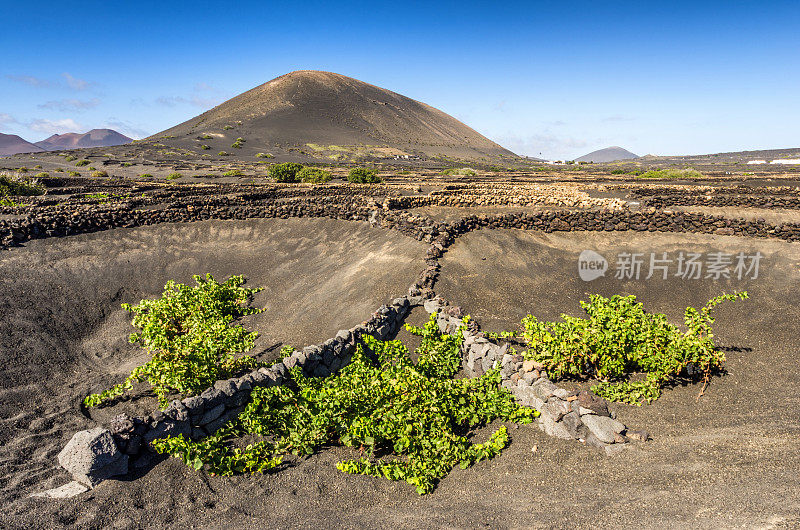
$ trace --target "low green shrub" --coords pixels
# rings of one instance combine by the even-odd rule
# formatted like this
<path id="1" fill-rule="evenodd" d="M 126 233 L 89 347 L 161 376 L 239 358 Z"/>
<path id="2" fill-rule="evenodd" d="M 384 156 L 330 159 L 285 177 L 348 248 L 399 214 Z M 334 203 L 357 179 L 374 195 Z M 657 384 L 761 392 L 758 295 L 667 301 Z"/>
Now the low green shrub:
<path id="1" fill-rule="evenodd" d="M 204 144 L 199 147 L 203 150 L 210 150 L 210 146 Z"/>
<path id="2" fill-rule="evenodd" d="M 77 167 L 88 166 L 90 162 L 86 159 L 82 159 L 75 163 L 76 168 Z"/>
<path id="3" fill-rule="evenodd" d="M 122 162 L 121 165 L 121 167 L 129 167 L 133 166 L 133 163 L 127 162 Z"/>
<path id="4" fill-rule="evenodd" d="M 236 356 L 251 349 L 257 334 L 233 323 L 238 319 L 262 311 L 248 306 L 253 294 L 261 290 L 242 287 L 246 280 L 241 276 L 231 276 L 221 284 L 208 273 L 205 278 L 194 276 L 197 286 L 190 286 L 169 281 L 159 299 L 142 301 L 134 306 L 123 304 L 124 309 L 134 314 L 133 323 L 140 331 L 130 336 L 130 342 L 141 345 L 151 354 L 151 360 L 134 370 L 125 381 L 103 392 L 87 396 L 84 400 L 85 406 L 96 406 L 119 396 L 132 388 L 134 382 L 149 381 L 162 406 L 167 406 L 167 395 L 174 392 L 191 395 L 200 393 L 221 378 L 226 377 L 243 368 L 254 368 L 259 365 L 251 356 Z"/>
<path id="5" fill-rule="evenodd" d="M 711 325 L 716 321 L 710 312 L 722 302 L 749 298 L 746 291 L 714 297 L 700 310 L 690 307 L 685 310 L 684 321 L 687 331 L 683 332 L 677 327 L 669 323 L 665 315 L 645 312 L 634 296 L 613 296 L 609 298 L 591 294 L 589 302 L 580 301 L 588 316 L 588 320 L 561 314 L 562 322 L 542 322 L 529 314 L 522 320 L 523 332 L 506 334 L 521 337 L 528 347 L 525 357 L 544 364 L 549 374 L 556 378 L 573 377 L 577 378 L 594 377 L 601 381 L 591 389 L 606 399 L 638 405 L 658 398 L 662 388 L 684 372 L 690 364 L 703 373 L 706 384 L 711 375 L 722 367 L 725 357 L 714 345 Z M 636 373 L 646 373 L 646 379 L 637 381 L 630 378 Z"/>
<path id="6" fill-rule="evenodd" d="M 223 130 L 232 130 L 233 128 L 233 126 L 228 125 L 224 125 L 226 126 L 223 126 Z"/>
<path id="7" fill-rule="evenodd" d="M 174 172 L 167 175 L 166 179 L 169 180 L 173 180 L 178 179 L 182 177 L 182 174 L 181 174 L 177 172 Z"/>
<path id="8" fill-rule="evenodd" d="M 66 155 L 65 157 L 65 161 L 70 162 L 76 160 L 76 157 L 72 155 Z"/>
<path id="9" fill-rule="evenodd" d="M 229 153 L 228 153 L 224 151 L 220 151 L 218 154 L 218 156 L 229 156 Z"/>
<path id="10" fill-rule="evenodd" d="M 153 178 L 153 175 L 148 173 L 144 173 L 139 175 L 139 178 Z"/>
<path id="11" fill-rule="evenodd" d="M 43 178 L 47 178 L 50 176 L 48 172 L 40 172 L 35 175 L 34 178 L 40 179 Z"/>
<path id="12" fill-rule="evenodd" d="M 401 341 L 379 341 L 369 336 L 364 336 L 364 345 L 359 344 L 350 364 L 334 375 L 323 378 L 307 378 L 298 366 L 289 370 L 294 384 L 252 390 L 250 401 L 240 415 L 211 436 L 197 442 L 190 441 L 182 435 L 155 440 L 152 444 L 156 451 L 173 455 L 197 470 L 205 467 L 214 474 L 255 473 L 277 468 L 286 455 L 308 456 L 333 443 L 358 449 L 366 456 L 339 462 L 336 467 L 343 472 L 405 481 L 414 486 L 419 494 L 429 493 L 457 465 L 464 468 L 499 455 L 510 439 L 507 428 L 502 425 L 481 444 L 471 439 L 476 429 L 496 420 L 530 423 L 539 413 L 532 409 L 519 406 L 512 395 L 500 385 L 500 374 L 496 368 L 476 379 L 455 379 L 461 363 L 462 328 L 454 335 L 440 334 L 435 313 L 423 328 L 405 327 L 422 338 L 415 362 Z M 241 435 L 256 440 L 244 447 L 232 445 Z"/>
<path id="13" fill-rule="evenodd" d="M 109 176 L 107 172 L 105 171 L 95 171 L 91 173 L 91 177 L 98 178 L 104 178 Z"/>
<path id="14" fill-rule="evenodd" d="M 81 173 L 77 171 L 67 171 L 67 175 L 69 176 L 76 177 L 80 177 L 81 175 Z"/>
<path id="15" fill-rule="evenodd" d="M 295 163 L 284 163 L 280 164 L 276 164 L 271 166 L 268 171 L 269 176 L 279 183 L 293 183 L 298 182 L 297 174 L 303 169 L 302 165 Z"/>
<path id="16" fill-rule="evenodd" d="M 317 168 L 309 167 L 305 167 L 297 173 L 296 178 L 300 181 L 306 183 L 324 183 L 329 181 L 333 178 L 331 172 Z"/>
<path id="17" fill-rule="evenodd" d="M 442 174 L 446 176 L 476 176 L 477 174 L 473 169 L 469 168 L 450 168 L 443 171 Z"/>
<path id="18" fill-rule="evenodd" d="M 26 177 L 9 173 L 0 173 L 0 196 L 30 196 L 41 195 L 45 193 L 46 188 L 34 178 Z"/>
<path id="19" fill-rule="evenodd" d="M 235 140 L 231 147 L 234 148 L 240 149 L 242 148 L 245 141 L 247 141 L 240 137 Z"/>
<path id="20" fill-rule="evenodd" d="M 233 169 L 222 173 L 222 176 L 229 177 L 243 176 L 243 172 L 237 169 Z"/>
<path id="21" fill-rule="evenodd" d="M 705 177 L 702 173 L 694 169 L 690 169 L 656 169 L 647 171 L 639 174 L 638 177 L 644 179 L 667 179 L 700 178 Z"/>
<path id="22" fill-rule="evenodd" d="M 273 159 L 275 158 L 274 155 L 267 153 L 257 153 L 255 156 L 259 158 Z"/>
<path id="23" fill-rule="evenodd" d="M 381 178 L 377 174 L 375 170 L 364 168 L 352 168 L 348 175 L 347 180 L 352 183 L 378 183 L 382 182 Z"/>

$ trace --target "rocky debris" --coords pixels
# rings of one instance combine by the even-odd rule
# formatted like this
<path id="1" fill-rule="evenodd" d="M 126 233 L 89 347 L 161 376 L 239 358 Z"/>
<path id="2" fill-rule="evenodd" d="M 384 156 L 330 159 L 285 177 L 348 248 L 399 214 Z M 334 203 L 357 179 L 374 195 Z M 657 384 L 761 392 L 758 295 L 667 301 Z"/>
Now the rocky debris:
<path id="1" fill-rule="evenodd" d="M 77 481 L 72 481 L 64 485 L 42 492 L 31 494 L 30 497 L 34 497 L 56 499 L 61 499 L 70 498 L 90 490 L 89 487 Z"/>
<path id="2" fill-rule="evenodd" d="M 128 455 L 123 454 L 118 448 L 110 431 L 102 427 L 97 427 L 92 429 L 77 432 L 58 455 L 59 464 L 69 472 L 76 481 L 89 487 L 93 487 L 106 479 L 114 476 L 123 475 L 128 472 Z"/>
<path id="3" fill-rule="evenodd" d="M 462 368 L 468 377 L 478 377 L 494 368 L 499 368 L 503 387 L 510 391 L 521 404 L 539 410 L 538 422 L 540 429 L 550 436 L 558 438 L 579 440 L 612 454 L 606 449 L 613 445 L 625 445 L 628 441 L 625 425 L 613 418 L 604 399 L 589 391 L 573 392 L 559 387 L 549 380 L 544 365 L 532 360 L 527 360 L 521 355 L 513 353 L 508 344 L 498 344 L 486 338 L 484 334 L 466 329 L 463 334 L 462 350 L 463 354 Z M 447 315 L 461 313 L 461 308 L 451 308 L 446 300 L 437 297 L 426 301 L 423 306 L 428 313 L 437 313 L 437 322 L 442 332 L 453 333 L 456 318 Z M 647 440 L 647 434 L 637 434 L 645 431 L 630 431 L 634 433 L 630 438 L 636 440 Z"/>
<path id="4" fill-rule="evenodd" d="M 577 402 L 580 407 L 600 416 L 609 416 L 608 404 L 604 399 L 589 391 L 582 391 L 577 396 Z"/>
<path id="5" fill-rule="evenodd" d="M 616 435 L 625 431 L 625 427 L 623 423 L 606 416 L 600 416 L 593 414 L 581 415 L 581 421 L 588 427 L 590 432 L 601 441 L 605 443 L 615 443 L 616 439 Z"/>
<path id="6" fill-rule="evenodd" d="M 487 206 L 558 206 L 572 208 L 602 208 L 610 210 L 623 210 L 626 202 L 620 199 L 592 197 L 587 193 L 570 184 L 512 184 L 495 182 L 491 183 L 450 184 L 425 196 L 407 196 L 389 197 L 383 202 L 386 209 L 406 209 L 430 206 L 464 207 Z"/>
<path id="7" fill-rule="evenodd" d="M 630 439 L 642 442 L 646 441 L 650 438 L 649 433 L 645 430 L 626 430 L 626 436 Z"/>

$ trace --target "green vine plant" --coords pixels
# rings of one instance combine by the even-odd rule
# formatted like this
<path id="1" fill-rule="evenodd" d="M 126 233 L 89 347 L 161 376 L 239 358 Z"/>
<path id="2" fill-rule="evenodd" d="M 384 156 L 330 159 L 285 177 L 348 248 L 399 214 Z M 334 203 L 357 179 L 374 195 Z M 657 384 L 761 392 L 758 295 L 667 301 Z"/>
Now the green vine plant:
<path id="1" fill-rule="evenodd" d="M 105 391 L 87 396 L 83 402 L 85 406 L 91 407 L 106 403 L 124 394 L 137 382 L 149 381 L 162 407 L 166 407 L 169 394 L 195 395 L 206 389 L 219 379 L 227 377 L 243 369 L 255 369 L 261 364 L 250 356 L 237 356 L 251 349 L 258 334 L 233 323 L 236 319 L 264 311 L 248 306 L 254 294 L 262 289 L 242 287 L 246 280 L 241 276 L 232 276 L 220 284 L 208 273 L 204 279 L 198 275 L 193 276 L 196 286 L 168 282 L 161 297 L 154 300 L 142 300 L 138 305 L 122 304 L 123 309 L 134 314 L 133 323 L 140 331 L 130 335 L 130 342 L 143 346 L 151 355 L 151 359 L 145 364 L 136 368 L 123 382 Z"/>
<path id="2" fill-rule="evenodd" d="M 528 347 L 524 357 L 541 362 L 553 378 L 583 378 L 591 376 L 601 380 L 592 387 L 592 391 L 609 400 L 636 405 L 657 400 L 663 387 L 672 382 L 691 366 L 703 373 L 702 395 L 713 373 L 721 369 L 725 360 L 724 352 L 715 347 L 712 326 L 715 321 L 712 310 L 722 302 L 747 299 L 749 294 L 745 291 L 713 297 L 702 309 L 687 307 L 684 314 L 685 332 L 669 323 L 665 314 L 647 313 L 634 296 L 614 296 L 607 298 L 600 295 L 590 295 L 590 302 L 580 301 L 589 318 L 584 319 L 562 314 L 563 322 L 543 322 L 529 314 L 523 319 L 521 332 L 501 333 L 498 337 L 521 339 Z M 644 375 L 644 380 L 632 380 L 637 374 Z"/>
<path id="3" fill-rule="evenodd" d="M 379 341 L 368 335 L 357 348 L 350 363 L 336 374 L 323 378 L 307 378 L 297 366 L 290 370 L 293 384 L 252 390 L 250 401 L 242 413 L 214 434 L 199 441 L 190 441 L 182 435 L 154 440 L 152 444 L 156 451 L 180 458 L 189 466 L 221 475 L 264 472 L 279 467 L 287 455 L 306 457 L 331 443 L 358 449 L 361 458 L 339 462 L 336 467 L 343 472 L 405 481 L 414 486 L 419 494 L 426 494 L 457 465 L 463 468 L 498 455 L 510 441 L 506 426 L 499 427 L 482 443 L 472 443 L 470 436 L 474 430 L 495 420 L 528 423 L 540 413 L 518 405 L 511 394 L 502 387 L 498 369 L 491 370 L 478 379 L 454 379 L 460 365 L 464 326 L 455 335 L 441 334 L 434 316 L 422 327 L 405 326 L 410 332 L 422 337 L 415 362 L 401 341 Z M 235 442 L 242 437 L 258 439 L 243 448 Z"/>

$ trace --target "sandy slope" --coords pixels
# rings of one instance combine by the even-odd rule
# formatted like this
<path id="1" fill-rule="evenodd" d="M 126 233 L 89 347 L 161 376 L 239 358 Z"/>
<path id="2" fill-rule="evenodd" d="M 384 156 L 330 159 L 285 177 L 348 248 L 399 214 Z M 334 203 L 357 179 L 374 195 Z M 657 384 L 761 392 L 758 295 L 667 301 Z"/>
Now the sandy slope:
<path id="1" fill-rule="evenodd" d="M 78 405 L 83 395 L 119 381 L 127 371 L 145 359 L 142 351 L 126 342 L 131 329 L 129 316 L 119 305 L 158 295 L 169 278 L 190 283 L 192 274 L 210 272 L 220 279 L 237 273 L 246 275 L 250 285 L 266 287 L 255 299 L 255 304 L 268 310 L 248 319 L 248 326 L 260 332 L 256 352 L 285 341 L 298 346 L 320 342 L 364 320 L 378 306 L 406 290 L 423 264 L 424 245 L 397 233 L 370 228 L 367 224 L 338 221 L 289 219 L 230 222 L 217 221 L 116 230 L 69 238 L 38 241 L 0 254 L 0 353 L 4 367 L 0 399 L 0 485 L 3 502 L 15 504 L 0 520 L 17 513 L 29 515 L 58 508 L 25 500 L 26 495 L 66 482 L 67 475 L 56 468 L 55 456 L 74 431 L 95 423 L 81 415 Z M 151 398 L 123 404 L 122 409 L 153 407 Z M 109 490 L 127 491 L 128 484 L 110 484 Z M 102 410 L 93 413 L 98 421 L 112 413 Z M 276 356 L 277 349 L 263 357 Z"/>
<path id="2" fill-rule="evenodd" d="M 167 145 L 194 146 L 199 135 L 227 137 L 227 145 L 215 143 L 215 138 L 203 139 L 215 150 L 219 145 L 228 150 L 232 141 L 240 136 L 246 141 L 243 152 L 268 150 L 278 145 L 304 147 L 308 144 L 323 146 L 357 146 L 390 147 L 406 153 L 455 156 L 460 158 L 515 157 L 512 153 L 444 112 L 386 89 L 335 73 L 316 71 L 296 71 L 276 78 L 226 101 L 206 112 L 150 137 Z"/>
<path id="3" fill-rule="evenodd" d="M 100 344 L 93 331 L 111 344 L 127 331 L 124 320 L 114 315 L 119 300 L 155 295 L 166 277 L 184 278 L 199 266 L 220 272 L 243 272 L 269 289 L 265 299 L 295 300 L 279 307 L 304 307 L 313 299 L 327 308 L 296 325 L 277 318 L 257 324 L 273 341 L 300 336 L 312 340 L 349 321 L 350 304 L 359 316 L 411 280 L 420 245 L 396 236 L 326 220 L 331 245 L 315 245 L 319 221 L 259 221 L 223 228 L 220 223 L 159 227 L 40 242 L 4 255 L 3 271 L 19 271 L 24 264 L 42 273 L 37 285 L 17 274 L 9 281 L 20 295 L 3 301 L 16 307 L 14 314 L 46 320 L 52 309 L 56 340 L 27 350 L 32 365 L 48 362 L 59 343 L 71 346 L 50 375 L 55 396 L 39 391 L 42 378 L 14 376 L 3 397 L 7 408 L 13 394 L 25 411 L 3 410 L 3 449 L 0 455 L 7 526 L 154 527 L 441 528 L 710 527 L 790 527 L 800 522 L 798 441 L 798 369 L 795 354 L 800 248 L 779 242 L 711 236 L 616 233 L 546 234 L 516 231 L 479 231 L 459 239 L 444 258 L 440 293 L 462 305 L 488 328 L 509 328 L 528 310 L 548 319 L 563 311 L 578 313 L 577 302 L 585 292 L 634 292 L 651 308 L 679 319 L 682 308 L 734 287 L 750 289 L 753 300 L 719 309 L 718 342 L 744 350 L 729 353 L 729 375 L 716 380 L 699 404 L 695 403 L 697 386 L 672 388 L 654 405 L 640 407 L 613 406 L 627 425 L 650 429 L 654 440 L 615 457 L 607 457 L 577 443 L 549 438 L 530 425 L 511 431 L 512 443 L 500 457 L 465 470 L 455 469 L 431 496 L 419 497 L 409 485 L 340 474 L 333 465 L 350 454 L 343 448 L 332 448 L 270 476 L 204 477 L 171 458 L 132 480 L 108 481 L 89 493 L 64 501 L 28 500 L 24 495 L 66 482 L 66 474 L 53 468 L 54 455 L 75 429 L 91 424 L 76 412 L 76 402 L 91 385 L 112 380 L 91 357 L 103 347 L 75 353 L 83 344 Z M 642 251 L 759 250 L 765 255 L 761 279 L 740 284 L 682 281 L 584 284 L 575 272 L 576 254 L 586 247 L 610 254 L 626 248 Z M 370 285 L 359 286 L 359 297 L 343 297 L 322 280 L 342 262 L 345 270 L 356 271 L 365 252 L 394 254 L 404 268 L 373 261 L 343 284 L 357 286 L 365 277 L 380 275 L 376 294 Z M 91 312 L 68 319 L 78 295 L 99 305 Z M 293 297 L 285 292 L 289 271 L 295 271 L 306 287 Z M 258 236 L 285 226 L 290 240 L 283 246 Z M 130 357 L 119 347 L 109 357 L 120 362 Z M 316 257 L 313 268 L 299 262 L 308 251 Z"/>

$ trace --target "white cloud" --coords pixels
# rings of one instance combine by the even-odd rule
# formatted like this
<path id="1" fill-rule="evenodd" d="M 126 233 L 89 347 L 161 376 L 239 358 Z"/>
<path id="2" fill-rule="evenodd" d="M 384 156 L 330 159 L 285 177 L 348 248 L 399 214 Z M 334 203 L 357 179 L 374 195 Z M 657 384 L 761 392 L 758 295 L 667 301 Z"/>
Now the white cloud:
<path id="1" fill-rule="evenodd" d="M 155 102 L 159 105 L 169 107 L 174 107 L 180 104 L 188 103 L 185 98 L 178 96 L 163 96 L 156 99 Z"/>
<path id="2" fill-rule="evenodd" d="M 69 132 L 83 132 L 86 128 L 71 119 L 53 120 L 39 119 L 31 122 L 26 126 L 33 131 L 42 132 L 50 134 L 61 134 Z"/>
<path id="3" fill-rule="evenodd" d="M 206 110 L 211 108 L 220 103 L 224 100 L 223 92 L 217 88 L 205 83 L 196 83 L 193 88 L 191 96 L 164 96 L 156 98 L 154 101 L 157 105 L 168 107 L 175 107 L 181 105 L 189 105 Z"/>
<path id="4" fill-rule="evenodd" d="M 180 105 L 190 105 L 204 109 L 209 109 L 221 102 L 216 98 L 203 98 L 196 94 L 188 98 L 180 96 L 163 96 L 156 99 L 155 103 L 162 106 L 169 107 L 174 107 Z"/>
<path id="5" fill-rule="evenodd" d="M 25 84 L 30 86 L 41 87 L 49 87 L 53 85 L 51 81 L 33 76 L 25 75 L 6 75 L 6 79 L 7 78 L 13 81 Z"/>
<path id="6" fill-rule="evenodd" d="M 48 101 L 48 102 L 38 105 L 38 108 L 45 109 L 56 110 L 64 112 L 71 111 L 79 111 L 91 109 L 96 107 L 100 104 L 100 100 L 97 98 L 93 98 L 90 100 L 66 99 Z"/>
<path id="7" fill-rule="evenodd" d="M 5 113 L 0 113 L 0 126 L 7 125 L 9 125 L 19 123 L 17 119 L 9 114 Z"/>
<path id="8" fill-rule="evenodd" d="M 72 89 L 78 91 L 82 91 L 86 90 L 95 84 L 85 80 L 73 77 L 70 73 L 64 72 L 62 75 L 66 81 L 67 86 Z"/>
<path id="9" fill-rule="evenodd" d="M 31 86 L 43 88 L 49 88 L 70 89 L 76 91 L 84 91 L 94 87 L 96 83 L 77 78 L 66 72 L 62 74 L 64 81 L 54 81 L 49 79 L 45 79 L 29 75 L 6 75 L 7 78 L 13 81 Z"/>
<path id="10" fill-rule="evenodd" d="M 123 121 L 117 118 L 111 117 L 106 120 L 104 127 L 113 129 L 134 139 L 140 139 L 149 136 L 148 132 L 131 123 Z"/>

